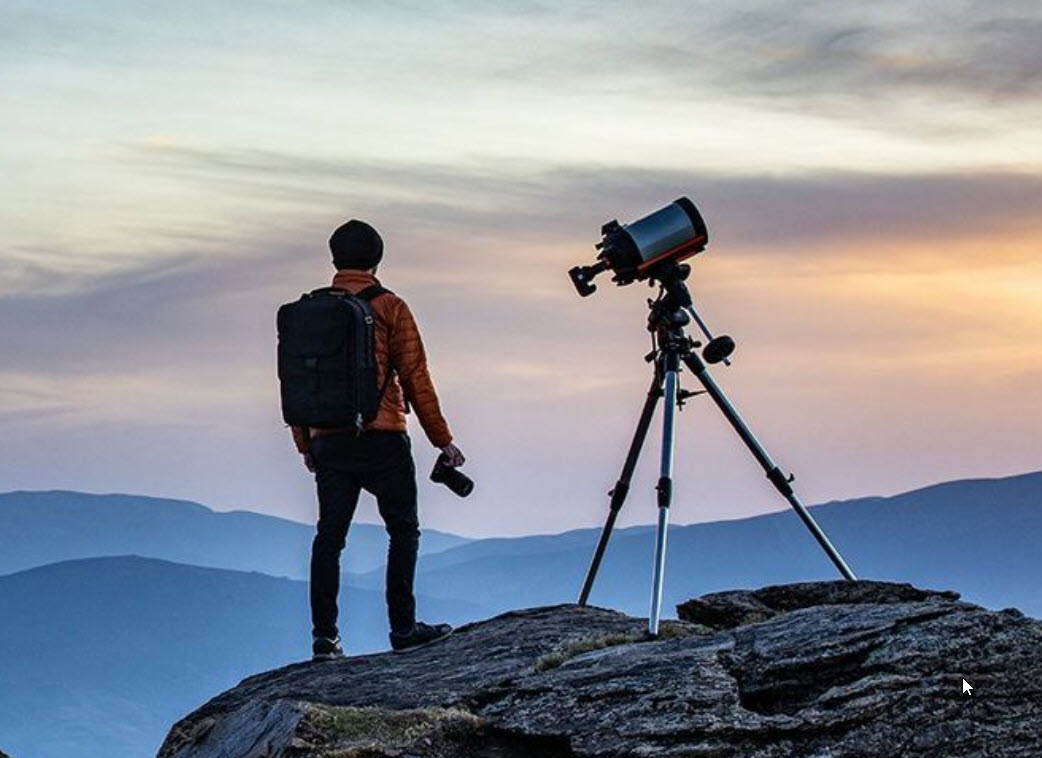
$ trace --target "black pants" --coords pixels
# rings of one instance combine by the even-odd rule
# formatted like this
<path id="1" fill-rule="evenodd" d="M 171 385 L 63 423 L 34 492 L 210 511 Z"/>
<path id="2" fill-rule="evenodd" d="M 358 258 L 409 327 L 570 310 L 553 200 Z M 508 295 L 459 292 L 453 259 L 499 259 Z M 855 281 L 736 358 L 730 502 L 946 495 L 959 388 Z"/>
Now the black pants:
<path id="1" fill-rule="evenodd" d="M 315 438 L 310 445 L 314 462 L 319 506 L 319 518 L 313 543 L 310 574 L 310 597 L 314 636 L 338 637 L 337 621 L 340 574 L 340 557 L 361 490 L 365 489 L 376 497 L 379 511 L 389 536 L 389 546 L 386 579 L 386 598 L 391 630 L 407 633 L 416 620 L 413 586 L 420 532 L 418 524 L 416 479 L 409 438 L 405 433 L 375 431 L 357 436 L 337 433 Z"/>

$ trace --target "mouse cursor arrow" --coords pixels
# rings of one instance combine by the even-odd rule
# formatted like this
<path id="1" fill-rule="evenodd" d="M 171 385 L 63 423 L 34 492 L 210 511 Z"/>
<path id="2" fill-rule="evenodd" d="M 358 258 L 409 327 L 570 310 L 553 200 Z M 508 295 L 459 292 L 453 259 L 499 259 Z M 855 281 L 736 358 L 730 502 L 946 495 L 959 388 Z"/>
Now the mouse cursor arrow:
<path id="1" fill-rule="evenodd" d="M 962 690 L 963 694 L 971 694 L 973 687 L 964 679 L 962 679 Z"/>

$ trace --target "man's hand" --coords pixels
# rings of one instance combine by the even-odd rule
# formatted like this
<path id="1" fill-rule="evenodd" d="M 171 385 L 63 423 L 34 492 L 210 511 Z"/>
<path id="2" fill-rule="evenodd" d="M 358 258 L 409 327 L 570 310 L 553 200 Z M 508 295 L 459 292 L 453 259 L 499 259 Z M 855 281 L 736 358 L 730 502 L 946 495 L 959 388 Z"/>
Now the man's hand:
<path id="1" fill-rule="evenodd" d="M 303 460 L 304 464 L 308 471 L 314 473 L 315 469 L 313 458 L 310 452 L 303 454 Z"/>
<path id="2" fill-rule="evenodd" d="M 446 456 L 446 464 L 451 467 L 455 468 L 461 466 L 465 462 L 465 458 L 462 452 L 455 444 L 451 443 L 441 448 L 441 452 Z"/>

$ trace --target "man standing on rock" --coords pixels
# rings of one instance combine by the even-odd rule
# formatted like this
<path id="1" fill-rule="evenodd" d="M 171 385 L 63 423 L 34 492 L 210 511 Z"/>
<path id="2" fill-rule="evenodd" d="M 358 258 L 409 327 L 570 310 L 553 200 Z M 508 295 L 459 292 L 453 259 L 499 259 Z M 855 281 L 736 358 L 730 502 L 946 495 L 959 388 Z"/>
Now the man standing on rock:
<path id="1" fill-rule="evenodd" d="M 374 340 L 378 385 L 382 390 L 377 413 L 360 434 L 353 429 L 314 429 L 292 426 L 293 438 L 307 468 L 315 474 L 319 507 L 317 532 L 313 542 L 310 572 L 310 600 L 313 624 L 313 658 L 318 661 L 343 656 L 337 627 L 340 557 L 361 490 L 374 494 L 389 537 L 386 589 L 391 645 L 394 651 L 404 651 L 442 639 L 453 631 L 448 624 L 430 625 L 416 621 L 413 588 L 419 541 L 416 476 L 406 424 L 406 401 L 412 406 L 429 441 L 441 450 L 448 465 L 457 467 L 465 461 L 441 412 L 417 325 L 405 301 L 382 288 L 375 275 L 383 254 L 383 242 L 376 230 L 363 221 L 351 220 L 336 229 L 329 242 L 336 270 L 331 286 L 368 297 L 376 324 Z"/>

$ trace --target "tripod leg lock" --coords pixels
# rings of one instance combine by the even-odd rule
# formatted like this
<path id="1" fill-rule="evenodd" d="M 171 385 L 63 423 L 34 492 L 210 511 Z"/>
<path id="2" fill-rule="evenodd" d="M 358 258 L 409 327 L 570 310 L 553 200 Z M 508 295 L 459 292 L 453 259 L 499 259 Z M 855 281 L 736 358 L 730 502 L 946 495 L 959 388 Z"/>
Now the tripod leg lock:
<path id="1" fill-rule="evenodd" d="M 767 472 L 767 477 L 783 496 L 787 497 L 795 493 L 791 483 L 795 478 L 793 474 L 786 475 L 776 466 Z"/>
<path id="2" fill-rule="evenodd" d="M 659 479 L 656 489 L 658 496 L 658 507 L 663 508 L 669 508 L 672 498 L 672 480 L 666 476 Z"/>
<path id="3" fill-rule="evenodd" d="M 620 480 L 616 484 L 614 488 L 608 493 L 611 498 L 609 507 L 611 511 L 619 511 L 621 508 L 627 496 L 630 487 L 629 483 Z"/>

